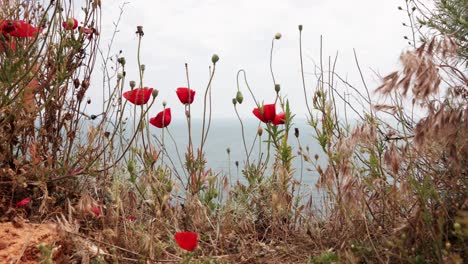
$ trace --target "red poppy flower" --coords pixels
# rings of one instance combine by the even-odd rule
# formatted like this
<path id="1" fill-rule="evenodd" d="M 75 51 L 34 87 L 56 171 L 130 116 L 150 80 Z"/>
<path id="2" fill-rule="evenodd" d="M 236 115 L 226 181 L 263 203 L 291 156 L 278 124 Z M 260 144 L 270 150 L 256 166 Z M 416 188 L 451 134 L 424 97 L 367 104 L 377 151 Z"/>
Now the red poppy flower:
<path id="1" fill-rule="evenodd" d="M 17 203 L 16 206 L 17 207 L 19 208 L 20 207 L 24 206 L 30 202 L 32 200 L 30 199 L 32 198 L 29 197 L 25 198 Z"/>
<path id="2" fill-rule="evenodd" d="M 171 109 L 169 108 L 167 108 L 157 114 L 156 117 L 150 118 L 150 124 L 151 124 L 159 128 L 161 128 L 165 127 L 169 125 L 171 121 Z"/>
<path id="3" fill-rule="evenodd" d="M 278 125 L 285 124 L 285 113 L 283 112 L 280 113 L 275 116 L 275 118 L 272 123 L 274 125 Z"/>
<path id="4" fill-rule="evenodd" d="M 0 24 L 0 28 L 3 34 L 3 35 L 8 36 L 25 38 L 28 37 L 34 37 L 43 30 L 41 29 L 33 26 L 25 21 L 21 20 L 5 20 Z"/>
<path id="5" fill-rule="evenodd" d="M 74 18 L 70 18 L 68 19 L 67 20 L 67 21 L 62 22 L 62 27 L 67 30 L 73 30 L 77 28 L 78 26 L 78 21 Z"/>
<path id="6" fill-rule="evenodd" d="M 101 215 L 101 211 L 99 207 L 100 206 L 94 205 L 91 207 L 91 210 L 97 218 L 98 217 Z"/>
<path id="7" fill-rule="evenodd" d="M 89 28 L 81 27 L 81 32 L 84 34 L 91 34 L 95 32 L 96 31 L 92 28 Z"/>
<path id="8" fill-rule="evenodd" d="M 134 221 L 137 219 L 135 216 L 127 216 L 126 219 L 133 222 Z"/>
<path id="9" fill-rule="evenodd" d="M 266 105 L 261 106 L 263 107 L 253 109 L 253 114 L 263 122 L 266 123 L 268 123 L 273 122 L 276 116 L 276 108 L 275 104 L 268 104 Z"/>
<path id="10" fill-rule="evenodd" d="M 130 91 L 123 93 L 123 97 L 132 103 L 136 105 L 141 105 L 146 104 L 149 100 L 151 96 L 153 89 L 154 88 L 137 88 Z"/>
<path id="11" fill-rule="evenodd" d="M 176 243 L 183 249 L 188 251 L 192 251 L 197 247 L 198 241 L 198 237 L 197 233 L 191 232 L 176 232 L 174 236 Z"/>
<path id="12" fill-rule="evenodd" d="M 190 104 L 194 101 L 195 93 L 197 93 L 193 90 L 185 87 L 181 87 L 176 90 L 176 92 L 178 97 L 182 104 Z"/>

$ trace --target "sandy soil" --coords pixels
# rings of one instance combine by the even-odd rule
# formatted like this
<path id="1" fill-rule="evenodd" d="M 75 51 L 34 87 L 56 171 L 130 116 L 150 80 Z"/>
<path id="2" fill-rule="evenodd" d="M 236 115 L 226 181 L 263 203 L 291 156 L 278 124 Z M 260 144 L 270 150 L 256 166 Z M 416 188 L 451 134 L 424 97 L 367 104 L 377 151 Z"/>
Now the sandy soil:
<path id="1" fill-rule="evenodd" d="M 40 244 L 51 245 L 55 243 L 59 238 L 55 225 L 51 224 L 41 224 L 19 223 L 5 222 L 7 223 L 0 223 L 0 263 L 37 263 L 40 255 L 42 255 L 38 247 Z"/>

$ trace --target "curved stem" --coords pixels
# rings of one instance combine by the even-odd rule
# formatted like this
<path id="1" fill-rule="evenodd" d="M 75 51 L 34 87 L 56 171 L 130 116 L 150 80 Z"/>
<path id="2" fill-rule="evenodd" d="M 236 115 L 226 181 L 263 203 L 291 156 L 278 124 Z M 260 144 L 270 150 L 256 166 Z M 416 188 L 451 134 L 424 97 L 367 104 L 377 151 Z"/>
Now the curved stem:
<path id="1" fill-rule="evenodd" d="M 276 85 L 276 83 L 275 79 L 272 65 L 273 57 L 274 44 L 275 38 L 272 39 L 270 54 L 270 72 L 273 80 L 273 84 Z"/>
<path id="2" fill-rule="evenodd" d="M 210 78 L 207 87 L 205 91 L 204 100 L 203 116 L 202 127 L 202 135 L 200 149 L 200 153 L 204 153 L 203 152 L 203 149 L 208 132 L 208 127 L 206 130 L 206 135 L 205 135 L 206 115 L 207 101 L 208 93 L 211 88 L 211 83 L 213 79 L 215 72 L 216 68 L 216 64 L 214 62 L 213 64 L 213 70 L 210 76 Z M 201 158 L 201 154 L 200 155 L 200 160 Z"/>
<path id="3" fill-rule="evenodd" d="M 302 30 L 300 30 L 299 33 L 299 49 L 300 55 L 299 53 L 300 58 L 301 72 L 302 83 L 305 99 L 306 106 L 310 116 L 312 116 L 311 110 L 309 105 L 308 102 L 308 98 L 306 90 L 306 86 L 304 72 L 303 58 L 302 45 Z"/>
<path id="4" fill-rule="evenodd" d="M 245 139 L 245 134 L 243 122 L 241 118 L 235 105 L 234 104 L 234 108 L 237 116 L 241 125 L 241 129 L 242 139 L 244 147 L 245 152 L 247 157 L 247 167 L 251 166 L 250 165 L 250 163 L 249 159 L 250 155 L 248 151 Z"/>

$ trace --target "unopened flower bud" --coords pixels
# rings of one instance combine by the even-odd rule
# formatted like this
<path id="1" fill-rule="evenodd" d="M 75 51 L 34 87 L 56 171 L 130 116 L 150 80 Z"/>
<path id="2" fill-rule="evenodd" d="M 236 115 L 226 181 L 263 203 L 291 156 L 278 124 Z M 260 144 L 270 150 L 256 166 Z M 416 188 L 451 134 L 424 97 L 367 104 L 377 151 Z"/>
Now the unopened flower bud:
<path id="1" fill-rule="evenodd" d="M 95 8 L 99 7 L 100 9 L 101 5 L 101 0 L 94 0 L 93 3 L 93 7 Z"/>
<path id="2" fill-rule="evenodd" d="M 144 72 L 146 67 L 145 66 L 143 63 L 140 67 L 141 71 Z"/>
<path id="3" fill-rule="evenodd" d="M 275 84 L 275 89 L 276 93 L 280 93 L 279 92 L 281 88 L 280 89 L 280 84 Z"/>
<path id="4" fill-rule="evenodd" d="M 70 29 L 74 29 L 75 27 L 74 28 L 75 24 L 75 19 L 73 18 L 68 18 L 66 21 L 66 25 L 67 27 L 65 28 Z"/>
<path id="5" fill-rule="evenodd" d="M 78 88 L 80 86 L 80 82 L 78 78 L 74 79 L 73 83 L 75 88 Z"/>
<path id="6" fill-rule="evenodd" d="M 262 127 L 259 127 L 257 131 L 257 134 L 261 137 L 263 133 L 263 131 Z"/>
<path id="7" fill-rule="evenodd" d="M 298 27 L 300 32 L 301 30 L 302 32 L 303 26 L 303 25 L 299 25 Z"/>
<path id="8" fill-rule="evenodd" d="M 90 116 L 90 119 L 93 120 L 97 118 L 97 116 L 93 114 L 93 115 Z"/>
<path id="9" fill-rule="evenodd" d="M 275 39 L 279 40 L 282 36 L 281 33 L 276 33 L 275 35 Z"/>
<path id="10" fill-rule="evenodd" d="M 216 54 L 215 53 L 212 57 L 212 63 L 215 64 L 217 64 L 215 63 L 219 60 L 219 56 Z"/>
<path id="11" fill-rule="evenodd" d="M 89 79 L 84 79 L 81 84 L 82 88 L 87 89 L 89 86 L 89 82 L 90 84 Z"/>
<path id="12" fill-rule="evenodd" d="M 152 94 L 153 98 L 156 98 L 158 95 L 159 91 L 157 89 L 153 89 Z"/>
<path id="13" fill-rule="evenodd" d="M 227 148 L 226 151 L 229 156 L 230 153 L 230 148 Z"/>
<path id="14" fill-rule="evenodd" d="M 119 63 L 123 66 L 125 66 L 126 62 L 125 57 L 122 57 L 118 58 L 117 62 L 118 60 L 118 64 Z"/>
<path id="15" fill-rule="evenodd" d="M 233 105 L 236 105 L 237 103 L 237 102 L 236 98 L 233 98 L 232 101 Z"/>
<path id="16" fill-rule="evenodd" d="M 238 91 L 236 95 L 236 99 L 239 104 L 242 104 L 243 100 L 243 96 L 241 92 L 242 91 Z"/>
<path id="17" fill-rule="evenodd" d="M 447 241 L 445 244 L 446 249 L 450 249 L 452 245 L 451 244 L 451 243 Z"/>
<path id="18" fill-rule="evenodd" d="M 294 134 L 297 139 L 299 136 L 299 128 L 296 127 L 295 129 L 295 133 Z"/>
<path id="19" fill-rule="evenodd" d="M 137 26 L 137 29 L 136 34 L 140 35 L 141 36 L 145 35 L 144 34 L 143 30 L 143 26 Z"/>
<path id="20" fill-rule="evenodd" d="M 168 102 L 164 101 L 162 103 L 163 107 L 166 107 L 167 103 Z"/>
<path id="21" fill-rule="evenodd" d="M 120 80 L 123 78 L 123 74 L 122 73 L 118 73 L 117 75 L 117 79 Z"/>
<path id="22" fill-rule="evenodd" d="M 131 82 L 130 80 L 130 86 L 132 89 L 135 88 L 136 84 L 136 82 L 132 80 Z"/>

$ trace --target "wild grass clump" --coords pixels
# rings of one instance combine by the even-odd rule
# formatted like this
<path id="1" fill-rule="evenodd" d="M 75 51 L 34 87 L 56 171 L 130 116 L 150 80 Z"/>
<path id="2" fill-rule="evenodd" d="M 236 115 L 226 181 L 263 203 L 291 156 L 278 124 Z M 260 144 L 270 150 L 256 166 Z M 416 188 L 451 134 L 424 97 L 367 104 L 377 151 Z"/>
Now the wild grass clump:
<path id="1" fill-rule="evenodd" d="M 82 127 L 85 120 L 94 117 L 84 114 L 89 101 L 86 96 L 95 62 L 99 33 L 96 29 L 99 17 L 97 4 L 88 3 L 82 14 L 80 27 L 75 29 L 67 29 L 61 26 L 69 19 L 73 19 L 73 7 L 69 3 L 53 1 L 45 5 L 32 2 L 0 5 L 0 19 L 2 30 L 0 37 L 0 86 L 2 95 L 0 99 L 0 189 L 2 200 L 0 211 L 2 215 L 9 215 L 11 204 L 26 197 L 33 197 L 38 207 L 33 216 L 45 216 L 54 211 L 55 206 L 62 206 L 70 199 L 74 200 L 81 185 L 79 177 L 101 150 L 97 145 L 94 135 L 90 132 L 88 136 L 88 142 L 83 141 Z"/>
<path id="2" fill-rule="evenodd" d="M 380 99 L 376 102 L 363 79 L 362 87 L 353 86 L 335 72 L 336 59 L 324 68 L 322 53 L 313 88 L 307 84 L 302 56 L 302 38 L 303 26 L 299 26 L 300 60 L 308 125 L 321 149 L 302 148 L 301 140 L 306 133 L 294 128 L 294 116 L 289 101 L 276 81 L 271 56 L 270 63 L 274 101 L 266 103 L 255 95 L 244 70 L 237 72 L 237 90 L 231 104 L 237 117 L 246 159 L 235 166 L 241 169 L 242 180 L 234 181 L 231 176 L 208 168 L 205 153 L 211 125 L 211 94 L 217 63 L 223 63 L 218 54 L 211 57 L 209 78 L 204 89 L 195 91 L 191 86 L 189 67 L 186 63 L 187 86 L 178 88 L 176 93 L 182 105 L 171 106 L 162 100 L 158 90 L 146 85 L 144 58 L 139 57 L 143 46 L 144 28 L 138 25 L 136 47 L 138 76 L 126 76 L 127 63 L 123 54 L 100 53 L 104 71 L 101 103 L 87 97 L 91 88 L 92 75 L 98 52 L 100 1 L 94 0 L 80 9 L 65 1 L 53 1 L 47 7 L 30 3 L 1 5 L 0 10 L 0 139 L 0 211 L 3 221 L 53 221 L 58 223 L 62 234 L 60 245 L 41 245 L 42 261 L 85 262 L 106 262 L 259 263 L 408 262 L 412 263 L 439 262 L 462 263 L 467 257 L 465 252 L 468 229 L 466 160 L 467 156 L 467 80 L 457 45 L 450 37 L 437 37 L 401 54 L 401 69 L 382 78 L 382 84 L 374 92 Z M 171 107 L 183 107 L 186 114 L 188 146 L 179 146 L 171 133 Z M 252 115 L 260 120 L 253 145 L 246 144 L 244 119 L 238 111 L 245 99 L 255 103 Z M 305 174 L 316 173 L 319 178 L 316 184 L 322 195 L 318 200 L 295 175 L 294 158 L 310 169 Z M 201 138 L 193 137 L 191 104 L 203 102 Z M 301 147 L 295 150 L 288 142 L 293 135 Z M 351 88 L 355 100 L 343 93 L 341 87 Z M 272 39 L 271 53 L 282 35 L 278 33 Z M 347 118 L 349 112 L 360 118 L 353 122 Z M 168 152 L 168 144 L 175 144 L 175 153 Z M 152 129 L 161 129 L 161 136 L 155 136 Z M 259 149 L 258 156 L 251 154 L 254 147 Z M 356 66 L 361 73 L 358 58 L 355 52 Z M 100 107 L 89 107 L 98 102 Z"/>

